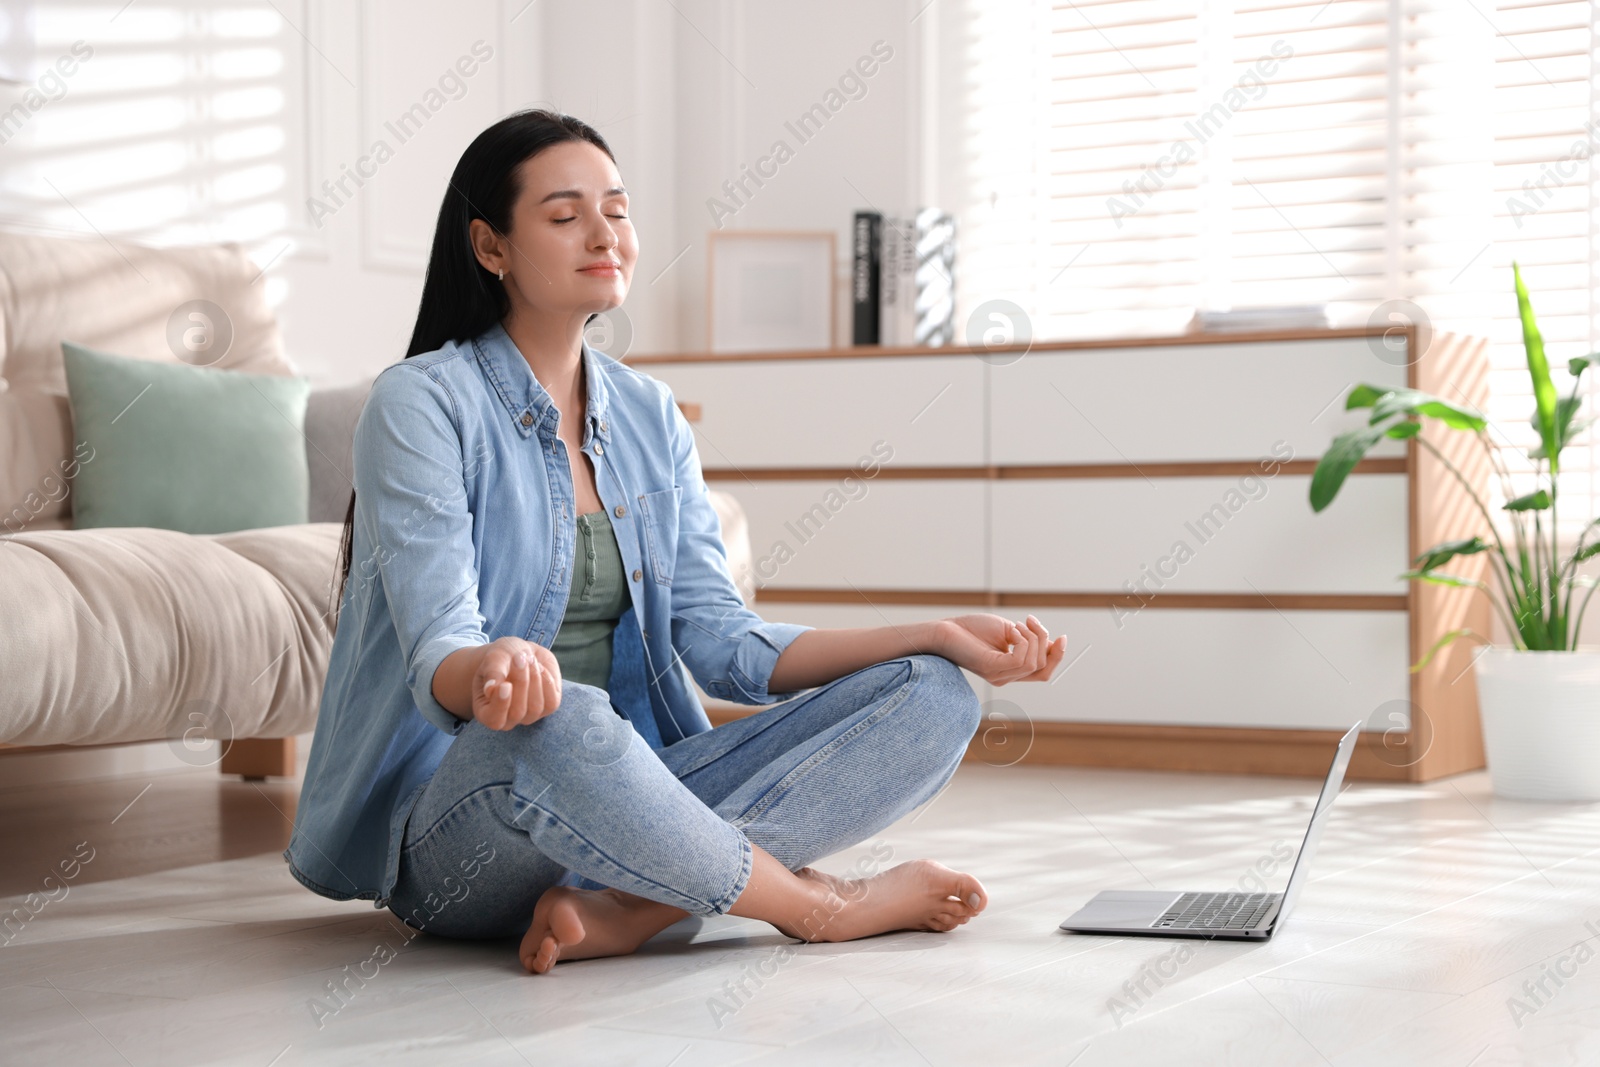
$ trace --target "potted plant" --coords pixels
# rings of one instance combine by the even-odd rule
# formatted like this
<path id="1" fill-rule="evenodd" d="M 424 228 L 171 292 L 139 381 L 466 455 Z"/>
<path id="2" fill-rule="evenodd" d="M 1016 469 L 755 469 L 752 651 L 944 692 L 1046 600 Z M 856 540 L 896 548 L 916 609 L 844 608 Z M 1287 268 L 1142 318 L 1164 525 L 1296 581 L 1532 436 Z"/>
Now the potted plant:
<path id="1" fill-rule="evenodd" d="M 1561 452 L 1595 420 L 1579 417 L 1578 383 L 1600 352 L 1569 360 L 1572 392 L 1558 394 L 1519 267 L 1512 267 L 1535 408 L 1531 421 L 1540 442 L 1526 454 L 1533 463 L 1534 491 L 1515 495 L 1510 472 L 1488 438 L 1486 417 L 1471 408 L 1416 390 L 1357 384 L 1347 396 L 1345 410 L 1372 409 L 1367 425 L 1336 437 L 1314 469 L 1309 500 L 1316 513 L 1327 507 L 1364 454 L 1384 439 L 1412 439 L 1431 452 L 1465 488 L 1484 519 L 1487 534 L 1439 543 L 1419 555 L 1400 579 L 1478 589 L 1490 598 L 1512 640 L 1510 646 L 1482 648 L 1475 663 L 1487 760 L 1495 792 L 1500 796 L 1546 800 L 1600 800 L 1600 651 L 1578 649 L 1583 615 L 1598 583 L 1577 573 L 1579 564 L 1600 552 L 1600 517 L 1587 522 L 1568 556 L 1559 558 L 1557 512 Z M 1456 465 L 1420 433 L 1424 417 L 1477 436 L 1508 497 L 1503 509 L 1513 539 L 1508 545 L 1487 506 Z M 1482 553 L 1493 583 L 1442 571 L 1451 561 Z M 1419 671 L 1444 647 L 1464 636 L 1492 645 L 1490 638 L 1465 628 L 1444 633 L 1410 670 Z M 1574 593 L 1584 589 L 1574 611 Z"/>

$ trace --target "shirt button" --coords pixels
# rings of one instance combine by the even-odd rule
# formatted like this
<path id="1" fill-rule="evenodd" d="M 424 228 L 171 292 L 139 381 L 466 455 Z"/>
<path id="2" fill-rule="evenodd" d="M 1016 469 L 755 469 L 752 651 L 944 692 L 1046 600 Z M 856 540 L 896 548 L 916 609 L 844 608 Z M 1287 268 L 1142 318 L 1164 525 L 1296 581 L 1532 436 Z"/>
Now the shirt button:
<path id="1" fill-rule="evenodd" d="M 626 514 L 626 507 L 620 504 L 615 507 L 614 512 L 616 516 L 621 517 Z"/>
<path id="2" fill-rule="evenodd" d="M 639 569 L 635 569 L 632 574 L 633 580 L 637 581 L 641 580 L 642 576 L 642 571 Z"/>
<path id="3" fill-rule="evenodd" d="M 594 447 L 596 454 L 603 454 L 603 444 L 596 442 Z"/>
<path id="4" fill-rule="evenodd" d="M 603 419 L 599 421 L 599 427 L 601 431 L 605 431 L 607 428 L 607 422 Z"/>
<path id="5" fill-rule="evenodd" d="M 521 424 L 525 427 L 532 426 L 533 420 L 531 413 L 523 413 L 521 420 Z"/>

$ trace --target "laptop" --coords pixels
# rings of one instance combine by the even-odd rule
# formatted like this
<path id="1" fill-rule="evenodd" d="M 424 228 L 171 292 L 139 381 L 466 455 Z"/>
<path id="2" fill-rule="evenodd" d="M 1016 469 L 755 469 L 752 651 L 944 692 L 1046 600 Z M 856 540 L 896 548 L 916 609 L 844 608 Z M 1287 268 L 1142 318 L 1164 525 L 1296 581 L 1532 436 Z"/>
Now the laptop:
<path id="1" fill-rule="evenodd" d="M 1141 891 L 1102 891 L 1060 925 L 1060 929 L 1081 933 L 1256 941 L 1269 940 L 1285 921 L 1304 882 L 1333 801 L 1337 796 L 1363 723 L 1357 721 L 1340 739 L 1284 893 Z"/>

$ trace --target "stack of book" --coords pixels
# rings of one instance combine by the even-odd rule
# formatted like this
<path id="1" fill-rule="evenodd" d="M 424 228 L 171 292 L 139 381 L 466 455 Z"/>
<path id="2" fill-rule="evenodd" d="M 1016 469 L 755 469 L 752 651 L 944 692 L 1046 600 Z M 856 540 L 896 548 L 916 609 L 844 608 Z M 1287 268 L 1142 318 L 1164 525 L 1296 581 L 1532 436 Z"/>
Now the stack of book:
<path id="1" fill-rule="evenodd" d="M 1236 307 L 1221 309 L 1196 309 L 1188 325 L 1188 333 L 1223 332 L 1253 332 L 1328 328 L 1330 323 L 1326 304 Z"/>
<path id="2" fill-rule="evenodd" d="M 852 343 L 858 345 L 939 346 L 951 343 L 953 337 L 955 232 L 952 216 L 931 207 L 910 216 L 894 216 L 875 211 L 859 211 L 854 214 L 852 234 Z"/>

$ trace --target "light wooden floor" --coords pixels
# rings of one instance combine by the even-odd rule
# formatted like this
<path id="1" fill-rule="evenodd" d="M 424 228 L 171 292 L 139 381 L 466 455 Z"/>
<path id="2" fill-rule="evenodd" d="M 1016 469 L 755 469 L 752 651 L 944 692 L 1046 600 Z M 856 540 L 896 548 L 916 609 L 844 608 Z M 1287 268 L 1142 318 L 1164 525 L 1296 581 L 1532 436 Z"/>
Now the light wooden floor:
<path id="1" fill-rule="evenodd" d="M 942 795 L 874 840 L 820 865 L 838 872 L 887 844 L 895 861 L 926 855 L 983 877 L 993 902 L 984 916 L 950 934 L 900 933 L 843 945 L 798 945 L 759 923 L 727 917 L 679 923 L 632 958 L 573 962 L 539 978 L 522 973 L 510 943 L 470 944 L 406 935 L 387 911 L 321 899 L 292 882 L 280 857 L 293 815 L 294 783 L 250 785 L 202 771 L 0 791 L 0 893 L 7 913 L 82 841 L 96 857 L 0 949 L 0 1062 L 97 1065 L 436 1063 L 700 1065 L 743 1062 L 953 1064 L 1468 1065 L 1600 1064 L 1600 805 L 1537 805 L 1493 800 L 1482 773 L 1426 786 L 1350 785 L 1337 803 L 1308 887 L 1285 931 L 1263 946 L 1065 935 L 1055 925 L 1098 888 L 1228 888 L 1278 844 L 1297 845 L 1316 789 L 1311 780 L 966 766 Z M 364 972 L 342 1003 L 327 983 Z"/>

